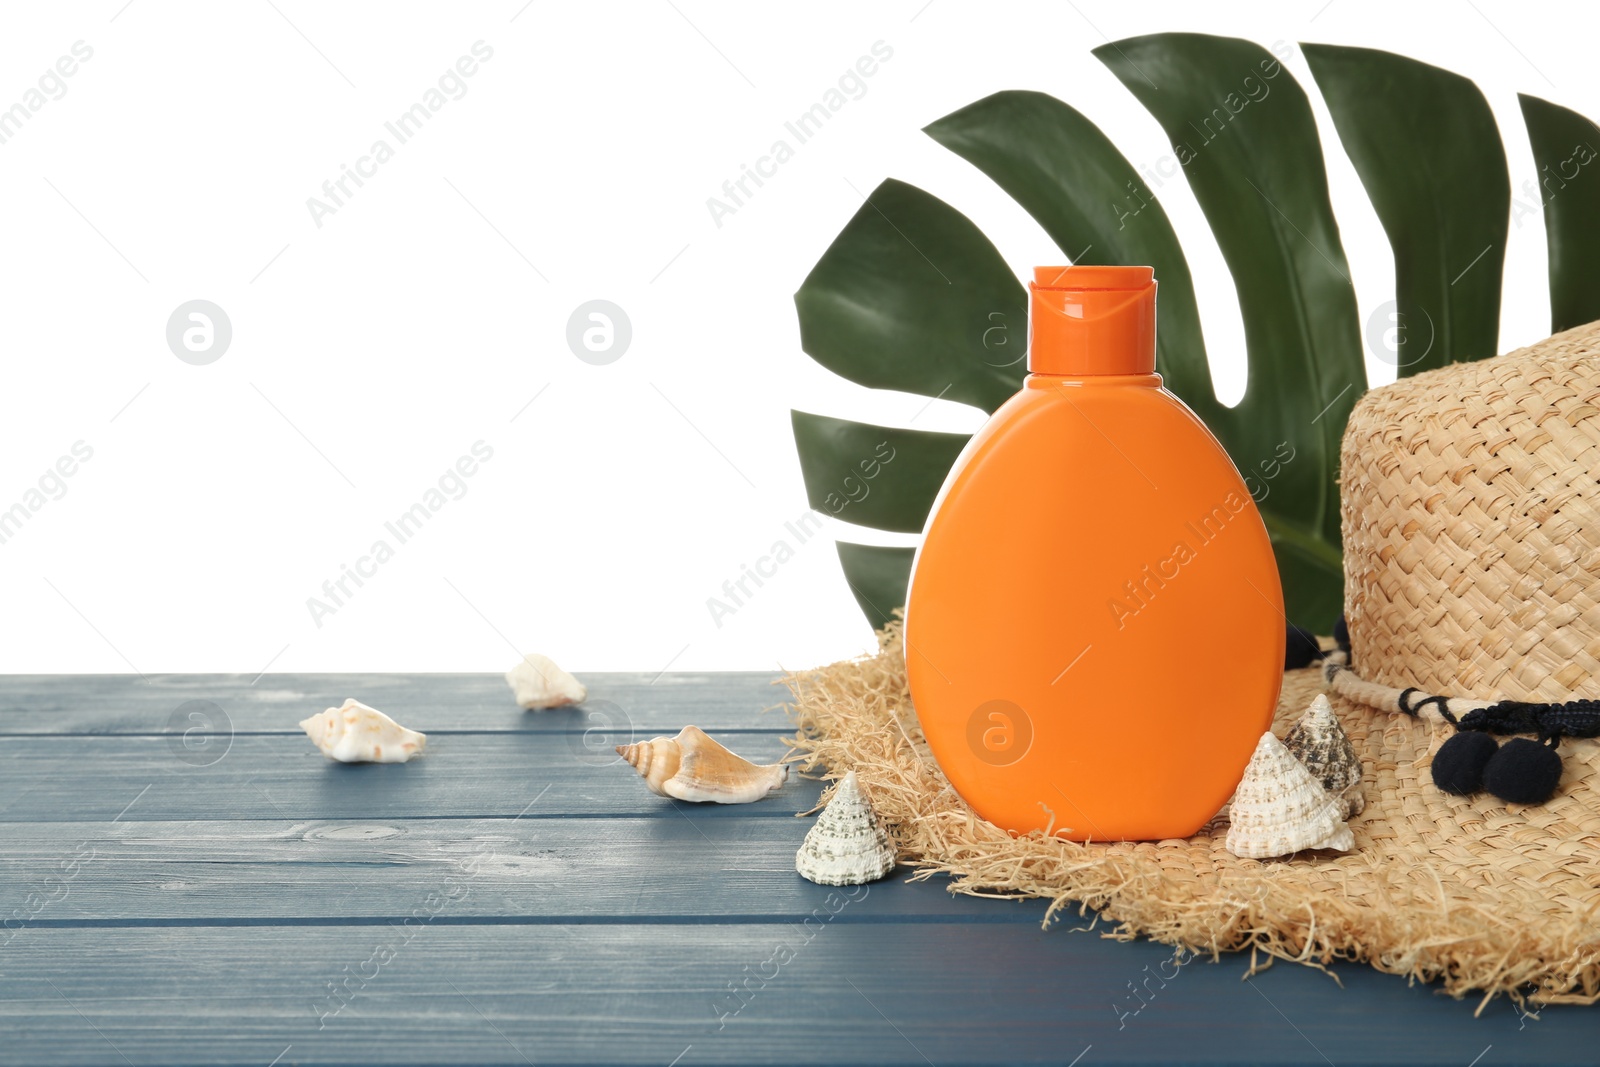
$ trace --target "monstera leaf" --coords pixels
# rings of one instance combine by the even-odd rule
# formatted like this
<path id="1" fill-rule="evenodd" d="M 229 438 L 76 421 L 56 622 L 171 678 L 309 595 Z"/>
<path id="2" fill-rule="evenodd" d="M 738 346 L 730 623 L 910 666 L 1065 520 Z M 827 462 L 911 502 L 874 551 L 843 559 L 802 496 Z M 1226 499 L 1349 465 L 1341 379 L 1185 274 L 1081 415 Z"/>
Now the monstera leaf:
<path id="1" fill-rule="evenodd" d="M 1162 34 L 1114 42 L 1094 51 L 1165 130 L 1174 152 L 1141 174 L 1083 114 L 1042 92 L 1002 91 L 931 124 L 925 132 L 982 171 L 1029 212 L 1070 263 L 1152 265 L 1160 281 L 1157 370 L 1220 438 L 1249 484 L 1274 542 L 1290 620 L 1325 629 L 1343 600 L 1336 459 L 1347 414 L 1366 387 L 1360 318 L 1328 192 L 1322 150 L 1308 98 L 1274 54 L 1249 41 L 1192 34 Z M 1388 234 L 1396 261 L 1396 300 L 1369 323 L 1368 344 L 1402 374 L 1495 353 L 1509 205 L 1508 169 L 1491 111 L 1473 82 L 1443 70 L 1380 51 L 1316 45 L 1304 51 L 1340 137 Z M 956 208 L 892 178 L 870 195 L 796 293 L 803 347 L 818 362 L 857 384 L 957 400 L 990 412 L 1019 387 L 1025 371 L 1026 292 L 990 242 Z M 794 429 L 810 503 L 844 521 L 884 531 L 919 532 L 964 437 L 859 424 L 796 411 Z M 1526 96 L 1523 101 L 1537 162 L 1557 174 L 1562 194 L 1543 201 L 1551 242 L 1552 316 L 1566 326 L 1600 316 L 1600 179 L 1585 170 L 1600 136 L 1583 117 Z M 1220 404 L 1213 389 L 1192 279 L 1181 245 L 1146 177 L 1172 179 L 1182 171 L 1233 275 L 1245 328 L 1247 390 L 1237 407 Z M 903 604 L 913 550 L 840 542 L 840 560 L 857 601 L 875 627 Z"/>
<path id="2" fill-rule="evenodd" d="M 1600 162 L 1600 129 L 1584 116 L 1532 96 L 1519 96 L 1538 174 L 1534 197 L 1542 202 L 1546 224 L 1553 333 L 1600 319 Z"/>
<path id="3" fill-rule="evenodd" d="M 989 240 L 962 214 L 924 191 L 890 179 L 877 188 L 822 257 L 796 295 L 803 348 L 823 365 L 858 384 L 953 399 L 991 412 L 1020 388 L 1025 372 L 1027 294 Z M 794 411 L 793 421 L 808 497 L 815 508 L 863 526 L 906 532 L 920 531 L 943 479 L 965 437 L 866 427 Z M 847 582 L 874 628 L 881 627 L 893 609 L 904 605 L 912 550 L 841 542 L 838 547 Z M 857 483 L 865 489 L 865 498 L 836 512 L 829 501 L 834 494 L 849 500 Z M 892 437 L 893 458 L 884 464 L 877 455 L 878 443 Z"/>
<path id="4" fill-rule="evenodd" d="M 1416 61 L 1373 50 L 1325 45 L 1304 45 L 1304 53 L 1332 115 L 1341 140 L 1388 235 L 1395 257 L 1396 303 L 1393 322 L 1401 331 L 1394 358 L 1402 374 L 1411 374 L 1451 362 L 1488 357 L 1497 353 L 1502 268 L 1510 211 L 1510 184 L 1506 160 L 1490 105 L 1467 78 Z"/>

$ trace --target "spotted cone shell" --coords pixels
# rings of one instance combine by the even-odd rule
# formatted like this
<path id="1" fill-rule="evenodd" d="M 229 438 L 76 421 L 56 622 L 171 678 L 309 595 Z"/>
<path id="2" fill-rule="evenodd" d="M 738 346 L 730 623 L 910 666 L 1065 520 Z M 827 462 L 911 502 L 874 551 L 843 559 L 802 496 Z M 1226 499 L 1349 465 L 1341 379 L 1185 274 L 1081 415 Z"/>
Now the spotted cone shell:
<path id="1" fill-rule="evenodd" d="M 1269 731 L 1261 737 L 1231 803 L 1226 849 L 1241 858 L 1263 859 L 1286 856 L 1305 849 L 1329 849 L 1345 852 L 1354 846 L 1353 836 L 1343 817 L 1342 800 L 1327 792 L 1313 774 Z"/>
<path id="2" fill-rule="evenodd" d="M 837 785 L 834 796 L 808 833 L 796 856 L 796 871 L 804 877 L 818 884 L 839 886 L 863 884 L 884 877 L 895 865 L 896 851 L 866 798 L 861 794 L 855 774 L 852 770 Z"/>
<path id="3" fill-rule="evenodd" d="M 1362 766 L 1352 744 L 1340 725 L 1326 695 L 1319 694 L 1299 720 L 1292 726 L 1284 739 L 1284 745 L 1322 784 L 1329 793 L 1339 797 L 1346 819 L 1364 811 L 1365 801 L 1360 786 Z"/>

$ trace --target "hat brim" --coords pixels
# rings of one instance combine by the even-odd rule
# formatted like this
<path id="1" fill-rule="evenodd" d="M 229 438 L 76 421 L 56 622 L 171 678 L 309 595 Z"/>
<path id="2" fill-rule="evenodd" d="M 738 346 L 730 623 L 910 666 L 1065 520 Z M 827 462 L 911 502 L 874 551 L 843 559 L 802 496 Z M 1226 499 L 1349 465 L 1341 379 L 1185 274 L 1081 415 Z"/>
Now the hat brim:
<path id="1" fill-rule="evenodd" d="M 878 653 L 788 676 L 802 768 L 838 776 L 855 769 L 862 790 L 894 836 L 902 862 L 952 877 L 951 889 L 985 895 L 1046 897 L 1058 908 L 1092 908 L 1124 937 L 1144 936 L 1206 954 L 1248 948 L 1315 966 L 1341 959 L 1366 961 L 1381 971 L 1439 983 L 1455 996 L 1508 994 L 1541 1002 L 1595 1002 L 1600 994 L 1600 740 L 1564 743 L 1566 771 L 1555 798 L 1539 807 L 1517 808 L 1485 796 L 1466 798 L 1441 793 L 1431 782 L 1430 760 L 1453 728 L 1329 697 L 1362 763 L 1365 810 L 1350 821 L 1355 844 L 1348 852 L 1309 851 L 1276 860 L 1244 860 L 1227 852 L 1222 819 L 1186 840 L 1079 843 L 1042 835 L 1012 836 L 977 817 L 951 788 L 925 744 L 909 699 L 898 623 L 883 631 Z M 1323 671 L 1315 666 L 1285 674 L 1273 730 L 1281 738 L 1323 689 Z M 1196 693 L 1195 715 L 1227 715 L 1228 693 Z"/>
<path id="2" fill-rule="evenodd" d="M 1456 731 L 1446 723 L 1389 712 L 1327 690 L 1331 706 L 1361 760 L 1365 810 L 1350 821 L 1356 846 L 1349 854 L 1320 861 L 1329 878 L 1337 880 L 1340 893 L 1371 908 L 1403 947 L 1403 928 L 1428 929 L 1453 914 L 1469 928 L 1453 950 L 1480 967 L 1497 954 L 1534 986 L 1558 981 L 1580 1000 L 1592 1002 L 1600 991 L 1600 741 L 1571 739 L 1563 744 L 1563 774 L 1553 798 L 1538 806 L 1509 804 L 1485 792 L 1463 797 L 1437 789 L 1430 774 L 1434 754 Z M 1315 667 L 1286 673 L 1275 729 L 1281 736 L 1316 695 L 1325 691 L 1323 673 Z"/>

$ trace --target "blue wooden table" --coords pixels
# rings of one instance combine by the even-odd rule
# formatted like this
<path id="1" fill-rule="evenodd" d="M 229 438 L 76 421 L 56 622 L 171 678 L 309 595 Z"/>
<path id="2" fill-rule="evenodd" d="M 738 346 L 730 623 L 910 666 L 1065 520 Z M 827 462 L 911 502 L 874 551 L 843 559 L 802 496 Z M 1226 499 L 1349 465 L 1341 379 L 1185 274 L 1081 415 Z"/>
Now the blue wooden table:
<path id="1" fill-rule="evenodd" d="M 1338 979 L 1283 962 L 1245 982 L 1246 958 L 1176 962 L 1166 947 L 1108 941 L 1073 918 L 1042 932 L 1042 904 L 954 897 L 940 884 L 892 879 L 847 891 L 811 885 L 792 870 L 820 785 L 796 778 L 765 802 L 733 807 L 691 805 L 652 796 L 611 747 L 697 723 L 752 759 L 778 759 L 786 724 L 770 674 L 591 675 L 588 705 L 536 714 L 518 710 L 499 676 L 45 676 L 0 676 L 0 1064 L 88 1064 L 698 1064 L 1227 1063 L 1495 1065 L 1600 1063 L 1600 1009 L 1548 1008 L 1535 1020 L 1502 1000 L 1483 1011 L 1355 964 L 1337 967 Z M 328 762 L 297 728 L 297 720 L 353 696 L 430 735 L 425 756 L 406 765 L 348 766 Z"/>

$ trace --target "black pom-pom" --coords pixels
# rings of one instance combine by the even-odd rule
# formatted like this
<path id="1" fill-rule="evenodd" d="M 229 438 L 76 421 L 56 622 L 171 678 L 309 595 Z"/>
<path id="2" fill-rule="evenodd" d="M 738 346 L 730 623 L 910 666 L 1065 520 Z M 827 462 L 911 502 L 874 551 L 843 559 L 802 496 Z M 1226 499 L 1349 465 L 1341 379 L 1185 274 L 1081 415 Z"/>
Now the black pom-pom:
<path id="1" fill-rule="evenodd" d="M 1483 770 L 1483 786 L 1496 796 L 1509 803 L 1540 804 L 1549 799 L 1557 787 L 1562 771 L 1562 762 L 1554 748 L 1526 738 L 1513 738 L 1498 749 Z"/>
<path id="2" fill-rule="evenodd" d="M 1484 786 L 1485 767 L 1499 750 L 1495 740 L 1487 734 L 1475 732 L 1459 732 L 1443 743 L 1433 759 L 1432 774 L 1435 785 L 1444 792 L 1465 796 L 1476 792 Z"/>
<path id="3" fill-rule="evenodd" d="M 1339 649 L 1349 655 L 1351 650 L 1350 638 L 1345 615 L 1341 612 L 1333 628 L 1333 636 Z"/>
<path id="4" fill-rule="evenodd" d="M 1308 667 L 1313 661 L 1321 658 L 1323 654 L 1315 635 L 1303 628 L 1290 624 L 1287 628 L 1284 670 L 1293 670 Z"/>

